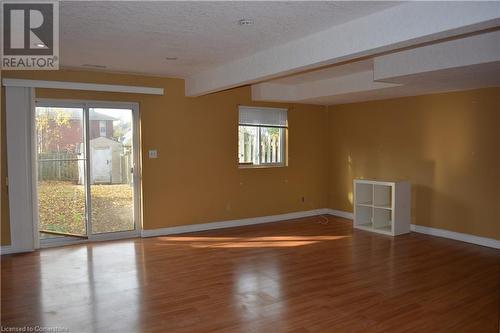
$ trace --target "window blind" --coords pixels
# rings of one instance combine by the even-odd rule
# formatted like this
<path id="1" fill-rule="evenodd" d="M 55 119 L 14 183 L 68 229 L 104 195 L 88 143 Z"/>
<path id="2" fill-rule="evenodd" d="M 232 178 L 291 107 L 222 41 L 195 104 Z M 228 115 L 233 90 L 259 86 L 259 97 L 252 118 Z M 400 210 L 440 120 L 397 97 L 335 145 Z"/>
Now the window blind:
<path id="1" fill-rule="evenodd" d="M 287 109 L 277 108 L 250 107 L 245 106 L 239 106 L 239 125 L 253 125 L 268 126 L 287 127 Z"/>

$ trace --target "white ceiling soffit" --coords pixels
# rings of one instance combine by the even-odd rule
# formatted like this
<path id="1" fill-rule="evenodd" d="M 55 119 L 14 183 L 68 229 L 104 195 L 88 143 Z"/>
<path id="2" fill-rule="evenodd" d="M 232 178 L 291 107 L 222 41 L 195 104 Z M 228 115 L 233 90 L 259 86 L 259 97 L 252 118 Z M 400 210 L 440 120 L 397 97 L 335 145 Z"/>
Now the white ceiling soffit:
<path id="1" fill-rule="evenodd" d="M 196 96 L 234 87 L 263 81 L 323 66 L 356 59 L 442 39 L 500 26 L 500 1 L 486 2 L 480 1 L 462 2 L 423 2 L 408 2 L 352 20 L 286 43 L 272 47 L 249 56 L 202 71 L 188 77 L 186 81 L 186 96 Z"/>
<path id="2" fill-rule="evenodd" d="M 397 83 L 405 83 L 404 77 L 418 74 L 487 63 L 500 61 L 500 32 L 499 30 L 482 34 L 448 41 L 376 57 L 374 60 L 374 80 L 379 81 Z"/>
<path id="3" fill-rule="evenodd" d="M 381 89 L 360 91 L 345 94 L 331 95 L 301 100 L 301 103 L 324 105 L 333 105 L 394 98 L 454 91 L 475 89 L 483 87 L 491 87 L 500 86 L 500 62 L 490 63 L 446 70 L 435 72 L 431 75 L 428 73 L 426 77 L 413 77 L 411 83 L 400 85 L 393 87 Z"/>
<path id="4" fill-rule="evenodd" d="M 252 85 L 252 100 L 300 102 L 334 94 L 337 95 L 366 91 L 376 90 L 398 86 L 399 84 L 376 82 L 373 79 L 373 70 L 369 70 L 337 77 L 335 76 L 329 79 L 324 79 L 304 82 L 299 84 L 289 84 L 270 82 Z M 338 67 L 342 71 L 341 66 Z"/>
<path id="5" fill-rule="evenodd" d="M 68 68 L 86 67 L 111 71 L 184 78 L 269 48 L 346 22 L 400 4 L 392 1 L 359 2 L 354 1 L 187 1 L 61 1 L 60 12 L 61 66 Z M 245 18 L 254 20 L 254 25 L 240 26 L 238 21 Z"/>
<path id="6" fill-rule="evenodd" d="M 388 54 L 371 59 L 297 75 L 251 86 L 253 100 L 288 101 L 328 105 L 361 101 L 415 95 L 438 92 L 468 89 L 500 85 L 500 30 L 485 33 Z"/>

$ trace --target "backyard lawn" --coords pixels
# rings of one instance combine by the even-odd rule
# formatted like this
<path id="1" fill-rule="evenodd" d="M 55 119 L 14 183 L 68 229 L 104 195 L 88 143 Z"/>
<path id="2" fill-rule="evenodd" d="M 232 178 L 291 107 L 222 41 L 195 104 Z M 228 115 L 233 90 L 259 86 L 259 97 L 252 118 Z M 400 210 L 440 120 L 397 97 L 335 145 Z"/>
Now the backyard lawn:
<path id="1" fill-rule="evenodd" d="M 40 218 L 39 225 L 40 230 L 63 232 L 74 234 L 85 235 L 85 190 L 83 185 L 77 185 L 70 181 L 42 181 L 38 183 L 38 191 L 39 213 Z M 91 185 L 92 222 L 93 228 L 93 233 L 97 233 L 130 230 L 134 229 L 133 214 L 133 190 L 131 185 L 127 184 L 115 184 L 111 185 Z"/>

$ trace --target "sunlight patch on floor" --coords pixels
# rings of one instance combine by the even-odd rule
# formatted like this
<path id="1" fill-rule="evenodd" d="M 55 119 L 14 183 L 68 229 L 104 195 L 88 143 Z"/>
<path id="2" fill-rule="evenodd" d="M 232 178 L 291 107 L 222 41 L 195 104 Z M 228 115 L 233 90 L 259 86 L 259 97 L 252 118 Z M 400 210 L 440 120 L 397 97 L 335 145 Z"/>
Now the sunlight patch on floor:
<path id="1" fill-rule="evenodd" d="M 157 237 L 162 242 L 157 245 L 177 246 L 180 245 L 186 245 L 195 248 L 244 248 L 277 247 L 293 247 L 314 244 L 319 242 L 336 240 L 348 238 L 352 236 L 344 235 L 338 236 L 273 236 L 251 237 L 221 237 L 199 236 L 177 236 Z"/>

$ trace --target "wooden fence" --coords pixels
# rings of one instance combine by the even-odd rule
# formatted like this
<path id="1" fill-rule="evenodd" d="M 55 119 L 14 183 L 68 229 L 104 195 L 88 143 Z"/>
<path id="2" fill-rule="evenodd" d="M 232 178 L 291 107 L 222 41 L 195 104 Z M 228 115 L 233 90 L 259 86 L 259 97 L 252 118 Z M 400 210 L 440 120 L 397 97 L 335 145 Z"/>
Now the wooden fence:
<path id="1" fill-rule="evenodd" d="M 278 136 L 265 135 L 255 138 L 255 136 L 251 134 L 242 132 L 239 136 L 239 159 L 240 163 L 278 163 L 282 162 L 280 137 Z M 256 149 L 259 144 L 259 138 L 260 140 L 260 150 Z"/>
<path id="2" fill-rule="evenodd" d="M 78 160 L 81 156 L 75 153 L 54 153 L 38 153 L 38 181 L 72 181 L 76 184 L 83 184 L 84 174 L 84 160 Z M 116 179 L 116 183 L 127 184 L 133 181 L 131 170 L 133 163 L 130 148 L 125 153 L 120 155 L 119 159 L 112 163 L 119 163 L 120 166 L 121 178 Z"/>
<path id="3" fill-rule="evenodd" d="M 58 152 L 54 153 L 38 153 L 38 180 L 41 181 L 53 180 L 64 181 L 73 181 L 78 182 L 79 178 L 79 160 L 78 162 L 79 154 L 62 152 Z"/>

